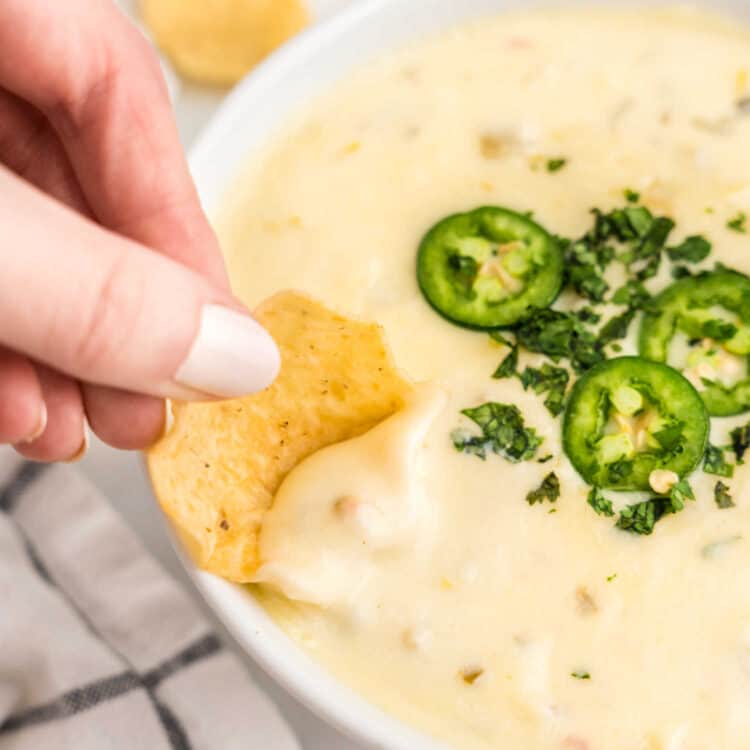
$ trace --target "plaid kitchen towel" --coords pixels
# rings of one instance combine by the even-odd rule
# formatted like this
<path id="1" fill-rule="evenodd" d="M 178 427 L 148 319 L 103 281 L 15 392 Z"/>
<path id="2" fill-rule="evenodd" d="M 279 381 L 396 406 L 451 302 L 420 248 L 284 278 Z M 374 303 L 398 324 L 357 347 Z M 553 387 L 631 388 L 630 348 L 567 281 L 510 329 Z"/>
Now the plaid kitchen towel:
<path id="1" fill-rule="evenodd" d="M 142 546 L 98 492 L 70 467 L 28 463 L 0 449 L 0 750 L 299 750 L 299 746 L 272 703 L 256 689 L 237 660 L 222 645 L 188 597 L 147 554 Z"/>

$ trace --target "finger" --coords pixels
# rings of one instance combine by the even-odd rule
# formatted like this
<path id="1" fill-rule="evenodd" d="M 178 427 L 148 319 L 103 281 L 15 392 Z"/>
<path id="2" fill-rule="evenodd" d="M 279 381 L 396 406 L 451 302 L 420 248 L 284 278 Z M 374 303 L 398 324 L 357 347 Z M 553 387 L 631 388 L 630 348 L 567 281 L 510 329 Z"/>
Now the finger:
<path id="1" fill-rule="evenodd" d="M 0 90 L 0 161 L 26 180 L 83 214 L 90 217 L 90 211 L 61 142 L 44 115 L 8 92 Z M 163 432 L 165 416 L 165 403 L 161 400 L 101 386 L 81 384 L 84 406 L 89 425 L 104 442 L 122 450 L 137 450 L 151 445 Z M 17 443 L 33 435 L 13 427 L 18 417 L 12 414 L 3 414 L 3 404 L 7 404 L 6 413 L 11 403 L 17 413 L 26 404 L 14 385 L 15 399 L 10 401 L 0 401 L 0 442 Z M 26 368 L 33 378 L 42 409 L 44 404 L 33 367 L 26 360 Z M 2 372 L 0 368 L 0 398 L 12 388 L 3 388 Z M 44 426 L 35 428 L 33 438 L 37 437 Z"/>
<path id="2" fill-rule="evenodd" d="M 126 20 L 110 0 L 4 0 L 0 4 L 0 85 L 32 104 L 47 116 L 63 142 L 87 201 L 98 220 L 111 229 L 153 247 L 207 275 L 216 284 L 228 288 L 225 270 L 215 237 L 203 213 L 182 152 L 164 80 L 155 53 L 140 32 Z"/>
<path id="3" fill-rule="evenodd" d="M 161 399 L 139 395 L 120 390 L 97 386 L 82 385 L 85 412 L 90 426 L 100 439 L 115 448 L 126 450 L 137 450 L 146 448 L 158 440 L 164 432 L 166 413 L 165 402 Z"/>
<path id="4" fill-rule="evenodd" d="M 0 168 L 0 222 L 8 248 L 23 248 L 23 252 L 4 252 L 0 289 L 0 342 L 83 381 L 161 397 L 194 398 L 203 396 L 234 397 L 267 387 L 280 367 L 278 350 L 270 337 L 225 290 L 212 287 L 203 277 L 175 262 L 93 224 Z"/>
<path id="5" fill-rule="evenodd" d="M 7 91 L 0 89 L 0 162 L 17 174 L 49 194 L 83 214 L 90 215 L 90 210 L 81 189 L 61 141 L 43 114 Z"/>
<path id="6" fill-rule="evenodd" d="M 38 437 L 45 430 L 47 415 L 40 384 L 33 366 L 28 359 L 0 346 L 0 444 L 11 444 L 30 441 Z"/>
<path id="7" fill-rule="evenodd" d="M 56 461 L 76 461 L 85 454 L 88 442 L 81 395 L 78 385 L 75 381 L 44 366 L 37 366 L 37 372 L 47 412 L 47 424 L 41 435 L 32 442 L 13 446 L 19 453 L 27 458 L 37 461 L 51 462 Z"/>

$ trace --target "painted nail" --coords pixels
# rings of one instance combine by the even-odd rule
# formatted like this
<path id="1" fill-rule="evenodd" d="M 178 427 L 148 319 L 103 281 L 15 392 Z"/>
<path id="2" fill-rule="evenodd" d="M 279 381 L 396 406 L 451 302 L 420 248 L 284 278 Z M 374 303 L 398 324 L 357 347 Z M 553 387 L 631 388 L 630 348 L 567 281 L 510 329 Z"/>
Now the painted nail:
<path id="1" fill-rule="evenodd" d="M 207 305 L 203 308 L 199 329 L 188 355 L 177 371 L 175 381 L 184 387 L 218 397 L 232 398 L 260 391 L 272 383 L 280 368 L 280 356 L 277 346 L 265 329 L 251 317 L 225 307 L 216 305 Z"/>
<path id="2" fill-rule="evenodd" d="M 36 440 L 43 434 L 46 429 L 48 418 L 48 414 L 46 405 L 42 400 L 41 404 L 39 416 L 36 429 L 21 443 L 27 445 L 34 442 Z"/>
<path id="3" fill-rule="evenodd" d="M 84 458 L 88 451 L 91 440 L 91 432 L 88 423 L 84 420 L 83 440 L 77 452 L 63 463 L 73 464 L 78 462 Z"/>
<path id="4" fill-rule="evenodd" d="M 165 399 L 164 403 L 165 409 L 165 414 L 163 428 L 160 438 L 161 439 L 165 438 L 171 431 L 174 424 L 174 416 L 172 408 L 172 403 L 170 399 Z"/>

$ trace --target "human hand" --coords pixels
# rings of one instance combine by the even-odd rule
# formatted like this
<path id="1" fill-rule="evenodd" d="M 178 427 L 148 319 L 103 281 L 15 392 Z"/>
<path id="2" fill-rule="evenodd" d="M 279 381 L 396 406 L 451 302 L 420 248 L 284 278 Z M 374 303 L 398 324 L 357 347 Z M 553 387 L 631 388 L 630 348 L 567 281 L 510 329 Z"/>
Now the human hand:
<path id="1" fill-rule="evenodd" d="M 101 438 L 117 448 L 143 448 L 161 435 L 165 419 L 164 398 L 197 399 L 238 396 L 266 387 L 278 371 L 280 357 L 273 341 L 231 294 L 217 242 L 203 214 L 182 153 L 159 63 L 148 43 L 108 0 L 1 0 L 0 5 L 0 391 L 0 443 L 12 443 L 25 457 L 45 461 L 73 459 L 85 448 L 85 420 Z"/>

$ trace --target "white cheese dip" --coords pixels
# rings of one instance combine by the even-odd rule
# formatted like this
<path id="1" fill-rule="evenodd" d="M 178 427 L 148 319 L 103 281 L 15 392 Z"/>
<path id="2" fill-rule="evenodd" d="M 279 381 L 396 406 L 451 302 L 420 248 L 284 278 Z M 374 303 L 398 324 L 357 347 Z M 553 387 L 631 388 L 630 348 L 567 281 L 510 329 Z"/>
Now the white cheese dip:
<path id="1" fill-rule="evenodd" d="M 358 440 L 332 447 L 301 464 L 282 487 L 263 533 L 259 598 L 291 637 L 334 674 L 378 705 L 460 750 L 507 748 L 570 750 L 748 750 L 750 737 L 750 467 L 740 467 L 728 483 L 738 507 L 719 511 L 712 495 L 716 478 L 698 472 L 690 479 L 698 500 L 658 523 L 652 537 L 631 536 L 595 514 L 585 501 L 588 489 L 560 450 L 560 422 L 516 380 L 490 379 L 506 350 L 487 336 L 450 325 L 426 304 L 415 283 L 415 253 L 423 233 L 441 217 L 488 203 L 528 211 L 551 232 L 577 238 L 590 224 L 590 208 L 622 205 L 625 187 L 641 192 L 644 204 L 678 222 L 672 241 L 703 233 L 715 244 L 706 268 L 718 261 L 750 273 L 750 236 L 726 227 L 739 211 L 750 211 L 750 105 L 738 106 L 749 94 L 750 35 L 699 12 L 585 11 L 505 15 L 423 42 L 357 72 L 316 103 L 269 148 L 228 197 L 219 228 L 236 290 L 250 305 L 279 289 L 297 287 L 343 312 L 382 322 L 399 366 L 423 385 L 409 408 Z M 493 454 L 486 461 L 455 451 L 449 433 L 466 423 L 459 410 L 489 401 L 515 404 L 544 439 L 539 455 L 553 454 L 551 462 L 512 464 Z M 558 503 L 529 506 L 524 497 L 552 470 L 561 481 Z M 749 421 L 746 417 L 713 421 L 713 443 L 724 444 L 730 427 Z M 655 291 L 669 283 L 668 263 L 648 286 Z M 566 158 L 564 168 L 549 173 L 546 162 Z M 633 499 L 609 493 L 618 507 Z"/>

